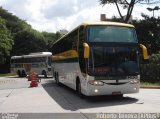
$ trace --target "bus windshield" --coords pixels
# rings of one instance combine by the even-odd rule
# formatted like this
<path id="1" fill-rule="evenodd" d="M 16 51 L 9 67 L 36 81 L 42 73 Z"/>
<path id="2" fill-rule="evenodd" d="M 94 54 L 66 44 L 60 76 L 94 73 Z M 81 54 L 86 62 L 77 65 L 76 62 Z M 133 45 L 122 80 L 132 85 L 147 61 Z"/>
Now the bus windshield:
<path id="1" fill-rule="evenodd" d="M 90 75 L 104 75 L 115 76 L 122 75 L 124 76 L 135 75 L 139 74 L 139 69 L 138 54 L 137 47 L 129 47 L 119 46 L 117 47 L 112 46 L 108 47 L 91 47 L 90 55 L 89 59 L 88 72 Z"/>
<path id="2" fill-rule="evenodd" d="M 91 42 L 137 42 L 136 33 L 135 34 L 135 29 L 130 27 L 114 26 L 89 26 L 88 29 L 88 41 Z"/>

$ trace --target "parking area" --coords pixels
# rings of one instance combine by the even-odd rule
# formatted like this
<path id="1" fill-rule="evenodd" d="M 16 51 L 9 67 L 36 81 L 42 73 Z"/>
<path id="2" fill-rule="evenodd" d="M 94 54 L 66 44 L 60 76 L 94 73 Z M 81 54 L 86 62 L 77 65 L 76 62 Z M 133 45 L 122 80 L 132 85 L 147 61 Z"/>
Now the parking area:
<path id="1" fill-rule="evenodd" d="M 89 119 L 88 113 L 160 113 L 160 90 L 158 89 L 141 89 L 139 94 L 128 94 L 123 96 L 125 97 L 121 98 L 117 98 L 109 96 L 103 96 L 91 97 L 84 99 L 79 98 L 75 91 L 71 90 L 71 89 L 64 86 L 59 87 L 55 84 L 55 80 L 52 78 L 41 78 L 41 84 L 40 82 L 38 87 L 30 88 L 30 83 L 26 78 L 10 77 L 0 77 L 0 113 L 40 113 L 75 113 L 81 116 L 79 117 L 84 119 L 88 117 Z"/>

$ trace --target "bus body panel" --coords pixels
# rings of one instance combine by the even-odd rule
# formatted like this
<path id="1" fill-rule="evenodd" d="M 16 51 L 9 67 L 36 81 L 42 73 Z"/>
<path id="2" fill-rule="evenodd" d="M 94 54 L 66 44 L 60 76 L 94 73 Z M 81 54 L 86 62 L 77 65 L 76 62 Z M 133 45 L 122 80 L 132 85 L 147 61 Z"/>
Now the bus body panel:
<path id="1" fill-rule="evenodd" d="M 139 68 L 138 47 L 138 41 L 136 41 L 136 37 L 133 25 L 117 23 L 109 22 L 86 22 L 77 27 L 72 31 L 65 35 L 54 43 L 52 49 L 53 57 L 57 57 L 56 60 L 53 60 L 53 64 L 52 66 L 54 70 L 54 74 L 58 72 L 59 80 L 60 82 L 69 87 L 76 90 L 76 80 L 79 79 L 81 87 L 81 93 L 88 96 L 105 95 L 127 94 L 134 93 L 138 93 L 140 86 L 140 77 L 138 72 Z M 96 77 L 98 77 L 95 72 L 99 72 L 101 70 L 108 72 L 109 70 L 104 68 L 112 67 L 116 67 L 112 61 L 112 58 L 116 58 L 114 60 L 118 67 L 116 70 L 127 77 L 123 79 L 112 80 L 106 79 L 101 79 L 97 80 Z M 109 58 L 106 66 L 102 66 L 93 71 L 94 72 L 89 71 L 90 66 L 95 65 L 94 63 L 89 64 L 90 60 L 96 60 L 97 58 L 96 64 L 97 62 L 104 63 L 99 60 L 101 55 L 99 51 L 107 54 Z M 90 54 L 92 49 L 92 56 L 94 49 L 96 57 L 88 56 L 93 58 L 83 59 L 83 43 L 87 43 L 90 47 Z M 77 58 L 79 59 L 74 62 L 64 62 L 63 59 L 68 59 L 72 57 L 66 55 L 70 50 L 75 50 L 75 44 L 77 44 Z M 91 32 L 97 32 L 96 26 L 100 26 L 101 30 L 105 29 L 104 32 L 100 32 L 99 36 L 103 42 L 95 41 L 87 41 L 89 33 L 94 38 L 97 34 Z M 91 85 L 89 82 L 91 81 L 99 81 L 103 82 L 104 86 Z M 111 39 L 111 41 L 105 42 L 103 38 L 106 37 L 105 32 L 109 34 L 110 33 L 107 37 Z M 121 56 L 124 63 L 120 64 L 120 66 L 116 60 Z M 133 62 L 127 60 L 131 53 L 135 53 L 130 57 L 134 58 Z M 108 31 L 102 26 L 109 26 L 108 28 L 112 30 L 112 32 Z M 121 75 L 114 72 L 110 75 L 118 76 Z M 122 35 L 120 42 L 117 42 L 119 39 L 118 35 Z M 113 32 L 117 26 L 119 30 L 117 32 Z M 116 41 L 112 42 L 112 37 L 113 35 Z M 130 82 L 135 79 L 138 82 L 132 83 Z M 87 27 L 91 31 L 87 33 Z M 126 78 L 129 77 L 135 76 L 136 78 Z M 135 72 L 136 69 L 138 71 L 134 74 L 131 72 Z M 111 74 L 106 74 L 105 78 Z M 74 44 L 71 45 L 72 42 L 76 42 Z M 134 65 L 138 65 L 134 67 L 130 68 Z M 129 68 L 128 73 L 126 73 L 128 68 Z M 114 56 L 115 53 L 118 56 Z M 61 58 L 58 61 L 57 58 Z M 125 71 L 122 70 L 124 67 Z M 121 34 L 121 30 L 123 31 Z M 113 33 L 119 34 L 117 35 Z M 135 38 L 135 40 L 131 38 Z M 84 62 L 84 66 L 82 66 L 83 64 Z M 127 36 L 124 35 L 127 34 Z"/>
<path id="2" fill-rule="evenodd" d="M 139 91 L 139 84 L 132 84 L 132 85 L 128 83 L 127 84 L 119 85 L 110 85 L 104 84 L 104 86 L 98 86 L 88 85 L 87 94 L 84 94 L 88 96 L 103 95 L 108 95 L 125 94 L 138 93 Z M 94 91 L 97 90 L 97 92 Z"/>
<path id="3" fill-rule="evenodd" d="M 116 84 L 116 80 L 98 80 L 104 82 L 104 85 L 102 86 L 98 86 L 92 85 L 87 82 L 86 81 L 87 85 L 86 83 L 87 87 L 85 88 L 87 88 L 87 92 L 85 92 L 85 95 L 89 96 L 102 95 L 113 95 L 117 93 L 118 94 L 126 94 L 137 93 L 139 92 L 140 84 L 139 82 L 135 84 L 131 84 L 130 81 L 135 79 L 122 79 L 118 80 L 118 83 L 125 83 L 123 84 Z M 91 79 L 88 79 L 88 81 L 91 80 L 92 79 L 93 81 L 94 77 L 92 77 L 90 78 L 90 75 L 89 78 Z M 137 79 L 139 80 L 139 76 L 136 77 L 138 77 Z"/>
<path id="4" fill-rule="evenodd" d="M 120 83 L 124 82 L 126 84 L 118 85 L 108 85 L 107 83 L 114 83 L 117 81 L 115 80 L 99 80 L 104 82 L 107 84 L 105 84 L 102 86 L 97 86 L 89 84 L 88 81 L 96 79 L 92 76 L 88 76 L 86 79 L 81 73 L 81 71 L 80 71 L 78 62 L 76 63 L 58 63 L 53 65 L 56 70 L 59 74 L 59 81 L 63 84 L 75 90 L 76 90 L 76 77 L 78 77 L 80 78 L 80 82 L 82 90 L 82 94 L 86 95 L 87 96 L 105 95 L 114 95 L 114 93 L 126 94 L 137 93 L 139 92 L 140 85 L 139 83 L 135 84 L 130 84 L 131 79 L 124 79 L 119 80 L 119 84 Z M 98 92 L 95 92 L 95 90 L 98 90 Z M 139 78 L 138 79 L 139 81 Z"/>
<path id="5" fill-rule="evenodd" d="M 53 73 L 51 65 L 51 58 L 50 60 L 52 53 L 50 52 L 43 52 L 41 53 L 31 53 L 28 55 L 16 56 L 12 56 L 11 59 L 11 73 L 13 74 L 17 74 L 18 70 L 22 75 L 22 72 L 26 74 L 25 75 L 29 74 L 29 72 L 34 71 L 40 75 L 44 74 L 45 72 L 46 74 L 46 76 L 52 76 L 52 71 Z"/>
<path id="6" fill-rule="evenodd" d="M 64 84 L 71 88 L 75 90 L 76 88 L 76 84 L 75 86 L 76 82 L 76 78 L 78 77 L 78 74 L 80 74 L 80 70 L 76 70 L 79 68 L 79 64 L 76 62 L 74 63 L 53 63 L 53 66 L 55 70 L 56 68 L 55 72 L 58 72 L 59 77 L 59 81 L 63 84 Z"/>

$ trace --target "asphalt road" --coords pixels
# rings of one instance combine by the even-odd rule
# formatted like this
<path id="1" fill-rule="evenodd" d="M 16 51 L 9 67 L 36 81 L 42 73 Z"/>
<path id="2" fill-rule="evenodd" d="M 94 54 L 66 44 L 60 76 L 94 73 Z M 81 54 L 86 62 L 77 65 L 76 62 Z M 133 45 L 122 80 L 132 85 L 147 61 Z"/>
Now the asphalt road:
<path id="1" fill-rule="evenodd" d="M 0 77 L 0 119 L 9 115 L 11 117 L 16 117 L 24 119 L 32 119 L 30 118 L 39 119 L 60 119 L 58 118 L 66 119 L 70 119 L 74 118 L 79 119 L 99 119 L 103 117 L 108 119 L 108 117 L 99 114 L 109 114 L 113 113 L 115 115 L 108 115 L 116 117 L 118 113 L 119 114 L 128 113 L 136 114 L 143 113 L 160 113 L 160 89 L 140 89 L 140 93 L 134 94 L 128 94 L 121 98 L 117 98 L 109 96 L 103 96 L 91 97 L 84 99 L 80 99 L 76 93 L 76 92 L 64 86 L 59 87 L 55 83 L 54 78 L 45 78 L 47 79 L 42 78 L 41 82 L 38 87 L 32 88 L 29 87 L 30 83 L 26 78 L 10 77 Z"/>

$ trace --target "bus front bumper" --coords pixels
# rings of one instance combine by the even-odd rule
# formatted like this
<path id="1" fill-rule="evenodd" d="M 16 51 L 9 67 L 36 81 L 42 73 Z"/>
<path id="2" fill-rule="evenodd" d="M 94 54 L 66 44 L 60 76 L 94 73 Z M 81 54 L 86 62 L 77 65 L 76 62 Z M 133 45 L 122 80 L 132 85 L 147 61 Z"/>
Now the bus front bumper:
<path id="1" fill-rule="evenodd" d="M 135 84 L 125 83 L 127 84 L 119 85 L 111 85 L 105 84 L 101 86 L 99 86 L 88 84 L 87 87 L 87 91 L 85 95 L 89 96 L 104 95 L 116 95 L 123 94 L 138 93 L 139 91 L 140 85 L 139 83 Z"/>

